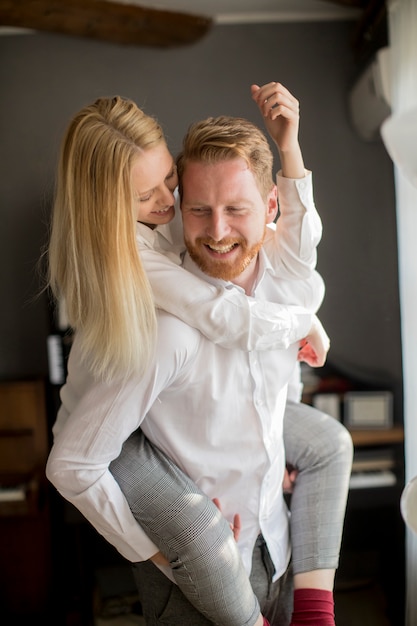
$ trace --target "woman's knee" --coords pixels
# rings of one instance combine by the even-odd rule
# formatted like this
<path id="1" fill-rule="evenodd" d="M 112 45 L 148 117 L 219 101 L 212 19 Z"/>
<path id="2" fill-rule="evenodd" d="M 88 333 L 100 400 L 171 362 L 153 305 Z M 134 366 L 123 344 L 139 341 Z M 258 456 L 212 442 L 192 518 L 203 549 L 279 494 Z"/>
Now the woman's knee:
<path id="1" fill-rule="evenodd" d="M 350 471 L 353 457 L 353 444 L 351 436 L 348 430 L 339 422 L 329 415 L 322 414 L 319 423 L 315 425 L 311 432 L 311 436 L 303 451 L 301 444 L 298 454 L 298 462 L 295 466 L 300 470 L 312 470 L 321 468 L 325 466 L 330 466 L 336 463 L 345 467 L 347 472 Z"/>
<path id="2" fill-rule="evenodd" d="M 346 462 L 351 464 L 353 457 L 353 441 L 350 433 L 344 425 L 332 418 L 329 419 L 333 419 L 332 430 L 327 439 L 327 446 L 330 451 L 341 460 L 344 459 Z"/>

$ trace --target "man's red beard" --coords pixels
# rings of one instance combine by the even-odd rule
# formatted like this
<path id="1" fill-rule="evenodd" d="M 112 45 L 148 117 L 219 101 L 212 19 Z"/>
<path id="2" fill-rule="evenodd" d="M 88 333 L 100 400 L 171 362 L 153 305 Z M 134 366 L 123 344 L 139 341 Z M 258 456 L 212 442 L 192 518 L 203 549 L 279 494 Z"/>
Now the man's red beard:
<path id="1" fill-rule="evenodd" d="M 197 238 L 194 245 L 186 238 L 185 243 L 190 256 L 199 268 L 209 276 L 227 281 L 231 281 L 242 273 L 250 263 L 257 255 L 263 243 L 263 239 L 250 247 L 245 239 L 227 238 L 217 242 L 209 238 Z M 211 258 L 206 254 L 202 253 L 203 246 L 212 246 L 215 248 L 233 246 L 238 248 L 238 254 L 235 253 L 233 259 L 217 259 Z"/>

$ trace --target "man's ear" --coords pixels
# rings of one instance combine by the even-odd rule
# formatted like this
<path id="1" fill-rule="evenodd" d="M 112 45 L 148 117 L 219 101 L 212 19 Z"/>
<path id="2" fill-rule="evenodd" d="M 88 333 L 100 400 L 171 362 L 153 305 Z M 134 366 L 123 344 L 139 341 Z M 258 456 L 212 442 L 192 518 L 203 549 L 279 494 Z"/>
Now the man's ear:
<path id="1" fill-rule="evenodd" d="M 267 206 L 266 223 L 268 224 L 274 221 L 277 215 L 278 210 L 277 188 L 275 184 L 271 190 L 268 194 L 267 199 Z"/>

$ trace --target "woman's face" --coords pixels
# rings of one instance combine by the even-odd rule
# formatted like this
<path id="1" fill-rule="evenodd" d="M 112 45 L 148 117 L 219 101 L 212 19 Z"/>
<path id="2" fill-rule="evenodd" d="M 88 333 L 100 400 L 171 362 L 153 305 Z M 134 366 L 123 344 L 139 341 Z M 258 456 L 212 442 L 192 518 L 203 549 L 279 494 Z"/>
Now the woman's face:
<path id="1" fill-rule="evenodd" d="M 173 219 L 175 211 L 174 206 L 174 197 L 173 193 L 178 183 L 176 168 L 173 158 L 165 143 L 161 144 L 143 151 L 136 159 L 131 172 L 131 178 L 137 211 L 136 216 L 137 220 L 151 227 L 168 223 Z"/>

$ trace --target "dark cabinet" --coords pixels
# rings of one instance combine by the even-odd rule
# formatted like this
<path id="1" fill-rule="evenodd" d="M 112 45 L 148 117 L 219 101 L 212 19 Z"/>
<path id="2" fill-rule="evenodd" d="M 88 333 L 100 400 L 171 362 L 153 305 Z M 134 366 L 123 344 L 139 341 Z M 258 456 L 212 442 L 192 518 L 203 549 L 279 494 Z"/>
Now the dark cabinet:
<path id="1" fill-rule="evenodd" d="M 336 577 L 336 619 L 338 625 L 342 626 L 359 623 L 383 626 L 403 626 L 405 617 L 405 526 L 401 516 L 399 503 L 404 483 L 404 469 L 403 428 L 397 424 L 394 428 L 351 431 L 355 449 L 352 487 L 349 492 L 339 568 Z M 355 457 L 373 459 L 374 467 L 355 469 Z"/>
<path id="2" fill-rule="evenodd" d="M 44 616 L 50 601 L 51 577 L 51 534 L 48 489 L 44 471 L 48 450 L 48 431 L 44 381 L 40 380 L 27 380 L 23 381 L 0 382 L 0 596 L 3 611 L 14 618 L 13 623 L 17 623 L 19 616 Z"/>

